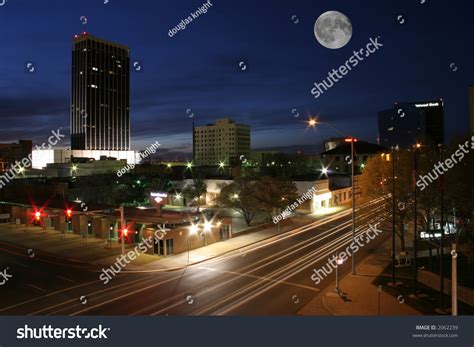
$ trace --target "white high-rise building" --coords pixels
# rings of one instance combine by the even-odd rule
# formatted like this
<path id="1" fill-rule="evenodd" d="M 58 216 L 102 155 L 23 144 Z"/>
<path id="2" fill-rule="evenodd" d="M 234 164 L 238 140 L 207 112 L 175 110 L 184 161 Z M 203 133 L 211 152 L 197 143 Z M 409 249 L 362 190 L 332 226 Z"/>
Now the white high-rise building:
<path id="1" fill-rule="evenodd" d="M 194 165 L 202 165 L 216 166 L 221 164 L 228 165 L 235 165 L 242 155 L 247 159 L 250 154 L 250 127 L 246 125 L 237 124 L 231 119 L 226 118 L 224 119 L 218 119 L 215 124 L 211 124 L 204 126 L 195 127 L 193 133 L 193 145 Z"/>

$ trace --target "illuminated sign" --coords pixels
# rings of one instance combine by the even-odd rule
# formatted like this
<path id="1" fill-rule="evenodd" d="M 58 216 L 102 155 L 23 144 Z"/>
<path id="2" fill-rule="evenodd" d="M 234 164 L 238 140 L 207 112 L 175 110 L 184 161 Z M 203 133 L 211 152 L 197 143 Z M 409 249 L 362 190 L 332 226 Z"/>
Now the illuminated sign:
<path id="1" fill-rule="evenodd" d="M 426 103 L 424 104 L 415 104 L 415 107 L 420 108 L 433 107 L 437 107 L 441 105 L 438 103 Z"/>
<path id="2" fill-rule="evenodd" d="M 168 194 L 167 193 L 159 192 L 151 192 L 150 195 L 157 204 L 166 204 L 166 200 L 168 196 Z"/>

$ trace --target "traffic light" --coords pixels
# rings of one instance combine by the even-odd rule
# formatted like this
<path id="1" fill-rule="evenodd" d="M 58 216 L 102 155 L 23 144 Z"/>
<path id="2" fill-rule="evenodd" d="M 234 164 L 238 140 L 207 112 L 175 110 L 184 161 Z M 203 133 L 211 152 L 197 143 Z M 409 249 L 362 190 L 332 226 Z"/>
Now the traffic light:
<path id="1" fill-rule="evenodd" d="M 88 226 L 88 234 L 91 235 L 92 233 L 92 223 L 89 219 L 87 226 Z"/>
<path id="2" fill-rule="evenodd" d="M 68 224 L 71 224 L 72 222 L 72 209 L 67 209 L 66 212 L 66 220 Z"/>
<path id="3" fill-rule="evenodd" d="M 33 225 L 37 226 L 41 225 L 41 213 L 40 211 L 36 211 L 34 215 L 35 216 Z"/>

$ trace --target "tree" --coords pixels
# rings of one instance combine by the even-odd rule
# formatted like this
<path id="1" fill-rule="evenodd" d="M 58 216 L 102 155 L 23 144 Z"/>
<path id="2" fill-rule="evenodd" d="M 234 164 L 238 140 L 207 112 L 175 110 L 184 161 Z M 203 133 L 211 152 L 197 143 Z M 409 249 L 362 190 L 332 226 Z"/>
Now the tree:
<path id="1" fill-rule="evenodd" d="M 183 195 L 189 199 L 190 201 L 191 199 L 191 204 L 197 206 L 197 211 L 199 212 L 200 207 L 201 203 L 201 198 L 207 191 L 207 186 L 204 181 L 200 178 L 194 178 L 192 184 L 186 186 L 183 190 Z"/>
<path id="2" fill-rule="evenodd" d="M 222 188 L 219 197 L 219 202 L 222 207 L 230 208 L 235 210 L 243 216 L 248 227 L 259 210 L 259 202 L 255 197 L 255 193 L 257 189 L 257 185 L 256 182 L 248 178 L 236 178 L 233 183 L 227 185 Z"/>
<path id="3" fill-rule="evenodd" d="M 259 210 L 268 214 L 270 218 L 275 210 L 279 212 L 293 202 L 298 198 L 297 186 L 289 179 L 281 177 L 271 177 L 267 176 L 255 181 L 256 189 L 254 193 L 255 198 L 259 203 Z"/>
<path id="4" fill-rule="evenodd" d="M 397 223 L 395 230 L 400 240 L 401 251 L 405 251 L 405 225 L 411 216 L 407 215 L 413 205 L 413 193 L 414 189 L 413 174 L 413 155 L 412 151 L 396 150 L 394 159 L 391 152 L 380 155 L 373 156 L 367 161 L 360 179 L 360 185 L 365 197 L 369 199 L 384 197 L 390 214 L 393 212 L 393 203 L 395 203 L 395 215 Z M 393 184 L 393 179 L 395 179 L 395 196 L 396 202 L 392 200 Z M 395 160 L 395 177 L 393 177 L 392 166 L 392 160 Z"/>

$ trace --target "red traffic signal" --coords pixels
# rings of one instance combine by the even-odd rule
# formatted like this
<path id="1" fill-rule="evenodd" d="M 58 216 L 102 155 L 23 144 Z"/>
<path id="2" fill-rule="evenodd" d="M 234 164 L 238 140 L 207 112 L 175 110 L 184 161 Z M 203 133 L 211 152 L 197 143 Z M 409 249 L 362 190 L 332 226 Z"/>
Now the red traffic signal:
<path id="1" fill-rule="evenodd" d="M 123 230 L 123 235 L 126 236 L 128 235 L 128 229 L 126 228 L 124 229 Z"/>
<path id="2" fill-rule="evenodd" d="M 67 217 L 71 217 L 72 214 L 72 210 L 71 209 L 67 209 L 66 213 L 67 215 Z"/>
<path id="3" fill-rule="evenodd" d="M 39 221 L 41 216 L 41 212 L 37 211 L 35 213 L 35 218 L 38 222 Z"/>

